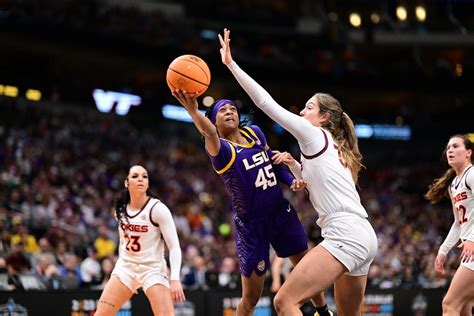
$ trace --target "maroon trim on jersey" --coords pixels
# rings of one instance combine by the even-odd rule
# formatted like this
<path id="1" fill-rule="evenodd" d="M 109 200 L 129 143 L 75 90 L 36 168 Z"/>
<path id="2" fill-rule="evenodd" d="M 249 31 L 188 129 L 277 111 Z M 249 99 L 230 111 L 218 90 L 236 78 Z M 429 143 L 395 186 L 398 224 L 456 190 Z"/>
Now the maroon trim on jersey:
<path id="1" fill-rule="evenodd" d="M 155 223 L 153 220 L 152 213 L 153 209 L 156 205 L 157 204 L 160 202 L 158 200 L 151 208 L 149 213 L 149 217 L 150 221 L 155 227 L 159 227 L 159 224 Z"/>
<path id="2" fill-rule="evenodd" d="M 455 184 L 455 187 L 453 188 L 457 189 L 460 184 L 461 183 L 463 178 L 472 167 L 472 165 L 468 167 L 463 173 L 461 177 L 459 182 L 456 185 L 454 181 L 453 183 Z M 467 187 L 467 183 L 466 181 L 466 185 Z"/>
<path id="3" fill-rule="evenodd" d="M 466 170 L 465 177 L 465 185 L 468 189 L 472 191 L 472 189 L 470 187 L 467 183 L 467 177 L 468 171 L 472 170 L 472 165 Z"/>
<path id="4" fill-rule="evenodd" d="M 316 158 L 321 155 L 327 150 L 328 146 L 328 138 L 325 132 L 321 129 L 320 129 L 324 136 L 325 144 L 323 148 L 317 153 L 313 155 L 305 155 L 303 152 L 302 154 L 307 160 Z"/>
<path id="5" fill-rule="evenodd" d="M 146 202 L 140 210 L 141 211 L 139 211 L 134 215 L 132 216 L 128 214 L 128 209 L 126 212 L 127 217 L 132 218 L 133 218 L 139 215 L 147 205 L 151 199 L 151 195 Z"/>

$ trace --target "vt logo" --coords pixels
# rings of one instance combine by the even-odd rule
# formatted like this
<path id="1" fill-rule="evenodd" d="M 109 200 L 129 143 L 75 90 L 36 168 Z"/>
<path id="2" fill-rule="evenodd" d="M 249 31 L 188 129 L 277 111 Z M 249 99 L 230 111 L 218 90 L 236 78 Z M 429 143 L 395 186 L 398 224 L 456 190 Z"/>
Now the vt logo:
<path id="1" fill-rule="evenodd" d="M 130 94 L 110 91 L 105 91 L 100 89 L 94 89 L 93 94 L 97 109 L 101 112 L 107 113 L 112 111 L 115 105 L 115 112 L 119 115 L 126 115 L 129 111 L 130 107 L 140 105 L 141 99 L 139 96 Z"/>

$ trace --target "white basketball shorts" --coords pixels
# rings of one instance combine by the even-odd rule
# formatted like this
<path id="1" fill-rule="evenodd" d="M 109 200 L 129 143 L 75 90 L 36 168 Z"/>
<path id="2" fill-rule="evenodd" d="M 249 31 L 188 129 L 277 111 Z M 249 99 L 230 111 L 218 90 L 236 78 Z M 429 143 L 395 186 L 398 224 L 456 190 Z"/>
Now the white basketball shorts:
<path id="1" fill-rule="evenodd" d="M 168 277 L 166 273 L 166 264 L 163 269 L 163 264 L 140 264 L 124 261 L 119 258 L 112 272 L 112 275 L 116 275 L 124 285 L 126 285 L 132 292 L 136 294 L 138 288 L 142 287 L 146 294 L 147 289 L 156 284 L 161 284 L 169 288 L 170 286 Z"/>
<path id="2" fill-rule="evenodd" d="M 358 276 L 367 275 L 369 270 L 370 265 L 375 257 L 378 246 L 377 238 L 373 228 L 367 219 L 357 216 L 351 216 L 333 220 L 323 227 L 321 235 L 324 239 L 320 244 L 348 269 L 347 275 Z"/>

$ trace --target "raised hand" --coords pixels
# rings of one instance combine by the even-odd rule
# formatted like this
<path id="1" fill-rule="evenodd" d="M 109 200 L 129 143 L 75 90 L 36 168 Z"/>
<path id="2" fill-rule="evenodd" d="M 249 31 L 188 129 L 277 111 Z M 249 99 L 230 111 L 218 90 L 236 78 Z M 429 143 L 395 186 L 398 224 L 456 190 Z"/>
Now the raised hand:
<path id="1" fill-rule="evenodd" d="M 219 41 L 221 45 L 220 52 L 222 61 L 224 65 L 227 65 L 233 61 L 230 48 L 230 32 L 231 31 L 226 28 L 224 28 L 224 39 L 219 33 L 218 35 Z"/>
<path id="2" fill-rule="evenodd" d="M 173 96 L 180 102 L 187 111 L 191 113 L 191 112 L 199 110 L 198 109 L 198 104 L 196 100 L 198 98 L 195 96 L 190 96 L 186 91 L 178 89 L 174 89 L 176 90 L 171 91 Z"/>

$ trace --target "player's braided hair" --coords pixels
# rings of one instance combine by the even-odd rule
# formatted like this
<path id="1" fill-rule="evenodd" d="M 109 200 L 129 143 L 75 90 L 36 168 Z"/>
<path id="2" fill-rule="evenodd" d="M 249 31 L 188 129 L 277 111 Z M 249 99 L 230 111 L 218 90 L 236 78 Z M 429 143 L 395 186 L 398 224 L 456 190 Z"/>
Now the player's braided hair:
<path id="1" fill-rule="evenodd" d="M 432 184 L 428 187 L 428 191 L 424 196 L 427 200 L 431 201 L 432 205 L 440 201 L 444 198 L 449 196 L 448 192 L 448 188 L 451 183 L 455 177 L 456 174 L 453 168 L 449 168 L 441 177 L 434 180 Z M 466 149 L 473 150 L 473 143 L 470 141 L 468 136 L 463 134 L 458 134 L 450 137 L 450 139 L 457 137 L 462 139 Z M 446 155 L 447 149 L 445 149 L 442 156 L 442 160 L 446 162 Z M 474 155 L 471 155 L 471 161 L 473 163 Z"/>
<path id="2" fill-rule="evenodd" d="M 362 167 L 362 156 L 359 150 L 357 137 L 355 133 L 354 125 L 348 114 L 343 111 L 339 101 L 329 94 L 323 93 L 314 94 L 318 102 L 321 114 L 328 113 L 330 114 L 330 118 L 326 121 L 322 123 L 322 127 L 330 131 L 339 147 L 339 150 L 344 160 L 351 171 L 353 179 L 357 183 L 359 173 Z"/>

